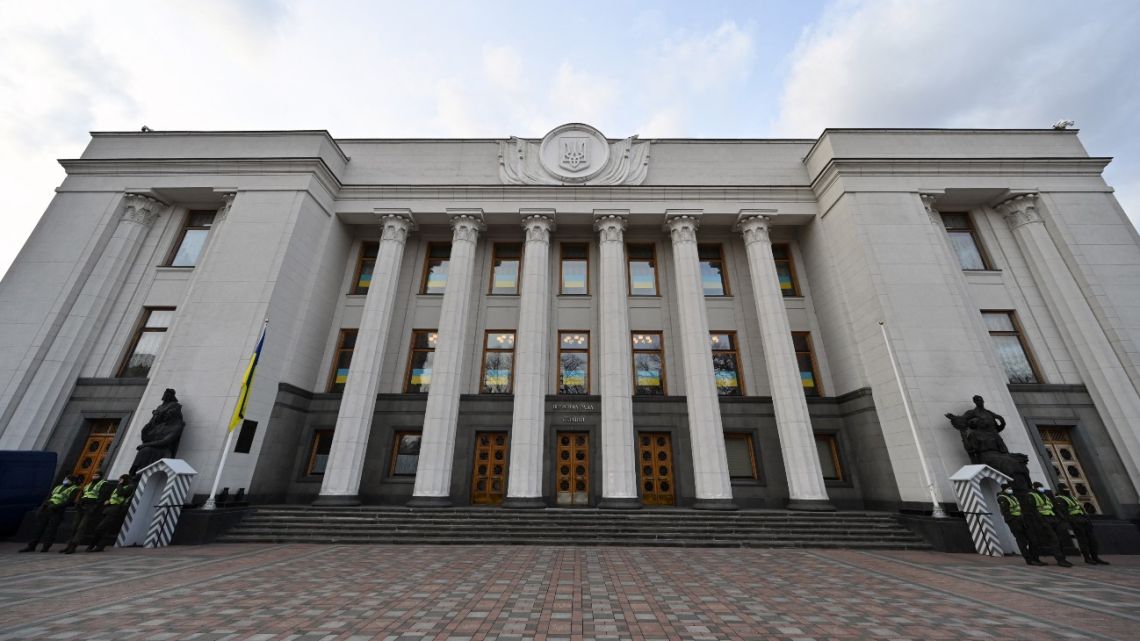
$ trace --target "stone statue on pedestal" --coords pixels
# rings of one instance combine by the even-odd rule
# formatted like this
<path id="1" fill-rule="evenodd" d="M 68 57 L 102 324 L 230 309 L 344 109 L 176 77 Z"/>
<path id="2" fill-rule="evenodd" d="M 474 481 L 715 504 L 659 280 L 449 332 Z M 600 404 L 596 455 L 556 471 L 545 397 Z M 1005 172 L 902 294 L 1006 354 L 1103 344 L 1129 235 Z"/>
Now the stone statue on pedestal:
<path id="1" fill-rule="evenodd" d="M 162 403 L 152 413 L 152 417 L 141 431 L 142 444 L 137 447 L 138 451 L 129 471 L 130 476 L 134 476 L 140 470 L 163 458 L 171 458 L 175 455 L 184 425 L 180 404 L 177 400 L 175 390 L 167 388 L 162 397 Z"/>
<path id="2" fill-rule="evenodd" d="M 959 416 L 949 413 L 945 414 L 955 429 L 959 430 L 963 443 L 972 463 L 988 465 L 1012 478 L 1011 485 L 1017 495 L 1030 492 L 1030 479 L 1028 467 L 1028 458 L 1025 454 L 1009 452 L 999 433 L 1007 426 L 1004 417 L 984 408 L 984 399 L 980 396 L 973 396 L 975 407 Z"/>

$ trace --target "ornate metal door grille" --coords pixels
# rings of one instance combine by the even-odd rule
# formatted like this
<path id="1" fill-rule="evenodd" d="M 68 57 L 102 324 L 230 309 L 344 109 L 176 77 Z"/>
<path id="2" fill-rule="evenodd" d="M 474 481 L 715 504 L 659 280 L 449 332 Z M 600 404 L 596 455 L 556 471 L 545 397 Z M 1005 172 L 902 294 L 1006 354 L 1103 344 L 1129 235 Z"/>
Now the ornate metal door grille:
<path id="1" fill-rule="evenodd" d="M 1101 514 L 1101 509 L 1089 482 L 1072 441 L 1072 426 L 1051 426 L 1049 427 L 1038 427 L 1050 462 L 1059 481 L 1068 486 L 1073 496 L 1080 501 L 1088 514 Z"/>

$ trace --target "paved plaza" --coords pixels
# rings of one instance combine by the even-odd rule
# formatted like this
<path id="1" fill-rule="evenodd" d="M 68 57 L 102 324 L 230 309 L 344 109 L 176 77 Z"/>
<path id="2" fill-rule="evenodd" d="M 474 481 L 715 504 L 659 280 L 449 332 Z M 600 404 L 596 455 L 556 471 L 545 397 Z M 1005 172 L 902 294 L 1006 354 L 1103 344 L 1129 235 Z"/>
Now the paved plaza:
<path id="1" fill-rule="evenodd" d="M 806 639 L 843 641 L 869 639 L 1140 639 L 1140 557 L 1111 556 L 1112 567 L 1028 568 L 1018 558 L 992 559 L 962 553 L 643 548 L 218 545 L 151 550 L 119 549 L 99 554 L 16 554 L 17 544 L 0 544 L 0 639 L 335 641 L 450 639 L 566 639 Z"/>

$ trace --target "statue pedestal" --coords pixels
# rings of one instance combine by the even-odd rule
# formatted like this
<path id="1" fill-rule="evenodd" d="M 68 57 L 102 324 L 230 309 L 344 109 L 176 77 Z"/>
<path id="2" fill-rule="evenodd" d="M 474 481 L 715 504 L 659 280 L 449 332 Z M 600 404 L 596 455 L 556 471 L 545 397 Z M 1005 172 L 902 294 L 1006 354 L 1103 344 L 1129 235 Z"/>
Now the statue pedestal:
<path id="1" fill-rule="evenodd" d="M 1018 554 L 1016 541 L 1002 517 L 997 498 L 1001 484 L 1011 482 L 1010 477 L 987 465 L 973 464 L 964 466 L 950 478 L 954 486 L 958 507 L 965 516 L 976 551 L 980 554 L 1001 557 L 1007 553 Z"/>
<path id="2" fill-rule="evenodd" d="M 196 472 L 185 460 L 165 458 L 149 465 L 139 472 L 139 480 L 116 543 L 120 547 L 139 545 L 149 548 L 164 547 L 170 542 L 182 510 L 182 506 L 189 494 Z"/>

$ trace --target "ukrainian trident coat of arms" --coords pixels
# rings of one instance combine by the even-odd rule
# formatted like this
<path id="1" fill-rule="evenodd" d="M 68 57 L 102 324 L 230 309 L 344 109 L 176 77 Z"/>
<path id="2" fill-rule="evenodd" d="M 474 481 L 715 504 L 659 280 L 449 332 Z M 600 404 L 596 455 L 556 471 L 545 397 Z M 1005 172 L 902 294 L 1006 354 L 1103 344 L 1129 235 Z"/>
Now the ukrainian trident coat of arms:
<path id="1" fill-rule="evenodd" d="M 584 137 L 563 137 L 560 141 L 560 150 L 559 163 L 561 167 L 573 172 L 579 171 L 588 167 L 590 163 L 589 156 L 589 138 Z"/>

